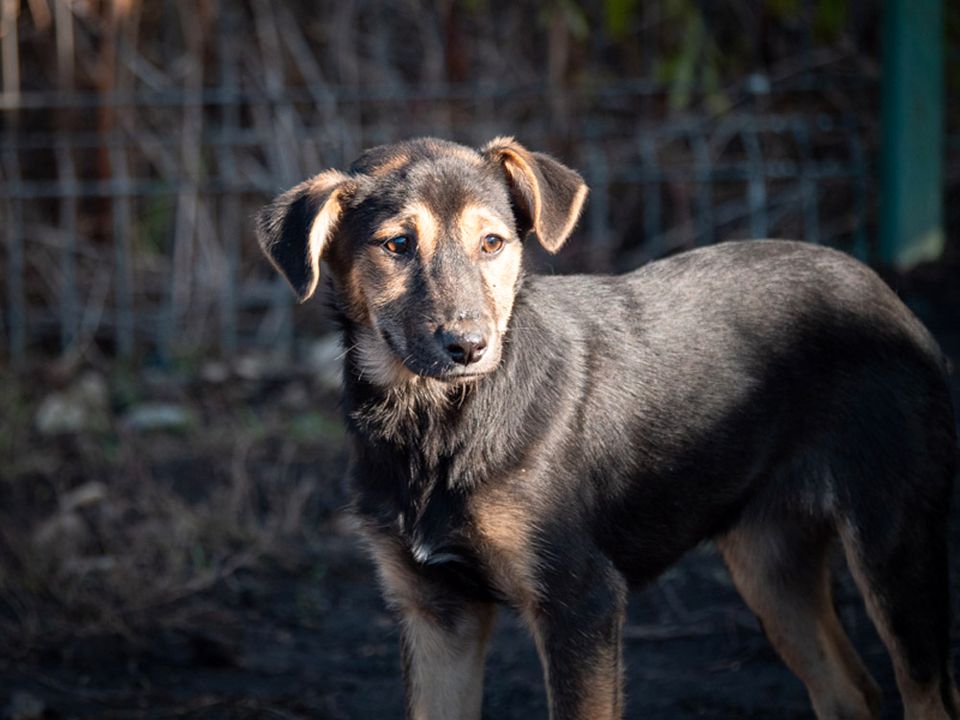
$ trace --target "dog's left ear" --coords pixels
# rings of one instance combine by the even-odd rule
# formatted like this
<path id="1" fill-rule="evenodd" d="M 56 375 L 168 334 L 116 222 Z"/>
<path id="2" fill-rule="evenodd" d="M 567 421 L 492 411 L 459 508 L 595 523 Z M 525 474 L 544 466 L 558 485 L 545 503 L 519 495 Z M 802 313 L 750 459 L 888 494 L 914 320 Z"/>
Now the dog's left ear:
<path id="1" fill-rule="evenodd" d="M 319 261 L 337 227 L 347 196 L 355 190 L 353 180 L 348 176 L 336 170 L 330 170 L 303 182 L 279 196 L 258 212 L 256 219 L 256 230 L 261 249 L 294 290 L 300 303 L 313 296 L 319 281 Z"/>
<path id="2" fill-rule="evenodd" d="M 542 245 L 551 253 L 556 253 L 562 246 L 576 225 L 588 191 L 586 184 L 578 173 L 545 154 L 529 151 L 512 138 L 499 136 L 482 148 L 481 153 L 503 169 L 511 193 L 511 197 L 517 219 L 518 231 L 522 237 L 532 230 Z"/>

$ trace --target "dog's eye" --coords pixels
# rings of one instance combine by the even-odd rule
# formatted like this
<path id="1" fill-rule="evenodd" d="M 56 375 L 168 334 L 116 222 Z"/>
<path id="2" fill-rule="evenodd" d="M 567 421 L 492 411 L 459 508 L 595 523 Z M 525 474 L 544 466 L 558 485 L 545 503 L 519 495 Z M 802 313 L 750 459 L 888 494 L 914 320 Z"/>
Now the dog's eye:
<path id="1" fill-rule="evenodd" d="M 484 237 L 481 244 L 481 249 L 484 253 L 491 254 L 496 254 L 502 249 L 505 243 L 504 239 L 496 235 L 491 234 Z"/>
<path id="2" fill-rule="evenodd" d="M 400 235 L 389 239 L 382 243 L 382 247 L 390 253 L 399 255 L 407 253 L 411 244 L 409 237 L 404 235 Z"/>

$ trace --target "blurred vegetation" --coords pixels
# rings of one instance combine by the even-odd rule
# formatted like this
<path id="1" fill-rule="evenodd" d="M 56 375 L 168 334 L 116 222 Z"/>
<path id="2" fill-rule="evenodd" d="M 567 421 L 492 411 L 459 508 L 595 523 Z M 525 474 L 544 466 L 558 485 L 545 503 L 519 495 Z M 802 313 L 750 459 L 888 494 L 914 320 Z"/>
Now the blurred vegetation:
<path id="1" fill-rule="evenodd" d="M 322 168 L 349 163 L 363 147 L 411 135 L 436 134 L 475 144 L 505 132 L 581 167 L 597 158 L 632 180 L 610 178 L 607 247 L 594 230 L 556 262 L 580 269 L 611 270 L 647 257 L 643 227 L 649 193 L 634 180 L 651 159 L 637 156 L 638 131 L 683 120 L 722 118 L 729 113 L 828 115 L 852 126 L 871 153 L 876 124 L 879 32 L 875 0 L 661 0 L 552 0 L 542 3 L 498 0 L 382 2 L 271 2 L 33 0 L 2 5 L 19 12 L 4 40 L 4 176 L 33 192 L 22 205 L 23 317 L 0 316 L 4 329 L 29 323 L 28 345 L 42 357 L 60 350 L 79 359 L 98 349 L 160 364 L 235 349 L 238 336 L 274 345 L 292 327 L 324 327 L 317 307 L 283 308 L 254 243 L 248 218 L 265 197 Z M 655 188 L 665 225 L 679 239 L 661 252 L 689 245 L 697 174 L 690 150 L 676 145 L 653 152 L 674 177 Z M 824 214 L 848 236 L 850 190 L 824 199 Z M 707 151 L 713 161 L 744 161 L 734 134 L 725 129 Z M 797 161 L 789 139 L 773 138 L 769 153 Z M 730 221 L 714 239 L 745 234 L 745 223 Z M 813 148 L 813 158 L 834 158 L 836 147 Z M 717 188 L 718 204 L 743 188 Z M 14 259 L 3 250 L 0 271 L 5 278 Z M 796 232 L 791 225 L 770 232 Z"/>
<path id="2" fill-rule="evenodd" d="M 64 351 L 54 319 L 68 284 L 61 266 L 71 205 L 53 195 L 24 202 L 25 294 L 36 335 L 27 367 L 10 373 L 5 345 L 0 353 L 0 646 L 23 653 L 65 633 L 108 627 L 122 631 L 158 619 L 167 605 L 264 559 L 280 563 L 309 557 L 345 501 L 339 482 L 344 442 L 331 385 L 318 381 L 319 368 L 283 369 L 282 382 L 268 370 L 283 363 L 268 351 L 290 320 L 275 308 L 276 289 L 254 244 L 247 218 L 266 195 L 330 164 L 346 162 L 363 146 L 425 131 L 478 142 L 480 133 L 516 132 L 525 143 L 576 159 L 586 131 L 596 131 L 613 159 L 636 145 L 636 127 L 715 117 L 742 108 L 855 116 L 869 145 L 878 119 L 876 79 L 881 75 L 877 0 L 660 0 L 404 2 L 306 0 L 223 2 L 35 0 L 2 4 L 18 11 L 14 53 L 18 81 L 5 71 L 5 96 L 36 94 L 33 104 L 0 112 L 3 138 L 41 139 L 17 155 L 23 180 L 47 187 L 60 184 L 63 161 L 52 138 L 70 140 L 76 179 L 96 184 L 95 191 L 75 203 L 76 310 L 85 318 L 78 339 Z M 613 185 L 611 252 L 632 261 L 641 242 L 643 197 L 636 182 Z M 950 133 L 960 133 L 960 3 L 946 2 Z M 118 277 L 127 279 L 142 364 L 114 362 Z M 236 287 L 239 329 L 267 348 L 257 357 L 238 352 L 214 330 L 224 297 Z M 692 190 L 682 183 L 664 184 L 662 202 L 689 226 Z M 326 329 L 318 304 L 295 310 L 295 320 L 313 335 Z M 947 165 L 948 208 L 960 208 L 960 167 Z M 144 329 L 155 327 L 175 338 L 179 354 L 158 359 L 160 343 Z M 850 199 L 835 192 L 836 224 L 847 233 Z M 581 266 L 617 267 L 574 247 L 571 257 Z M 128 198 L 129 225 L 119 225 L 116 198 Z M 237 93 L 237 102 L 207 102 L 203 93 Z M 11 261 L 6 243 L 0 255 L 0 276 L 5 284 Z M 131 250 L 128 268 L 117 261 L 117 243 Z M 210 369 L 211 347 L 230 362 Z M 304 127 L 320 129 L 309 143 L 296 134 Z M 790 148 L 774 147 L 773 157 L 792 157 Z M 11 153 L 4 152 L 3 178 L 8 180 Z M 124 187 L 131 176 L 145 187 Z"/>
<path id="3" fill-rule="evenodd" d="M 308 48 L 320 63 L 310 69 L 304 65 L 283 80 L 361 87 L 428 82 L 487 83 L 506 79 L 518 85 L 549 79 L 597 84 L 627 78 L 662 81 L 689 102 L 694 89 L 708 92 L 733 85 L 752 73 L 769 71 L 784 61 L 803 66 L 803 57 L 818 47 L 833 47 L 873 64 L 879 56 L 879 16 L 875 0 L 666 0 L 654 2 L 635 0 L 550 0 L 544 3 L 485 0 L 451 3 L 422 0 L 394 4 L 368 0 L 340 3 L 291 0 L 272 7 L 257 0 L 242 3 L 108 2 L 71 2 L 76 22 L 76 61 L 64 66 L 64 57 L 57 54 L 58 30 L 49 10 L 53 0 L 23 2 L 20 17 L 20 90 L 92 88 L 105 93 L 117 89 L 161 89 L 183 81 L 196 71 L 201 85 L 211 87 L 222 80 L 213 69 L 217 58 L 216 29 L 229 21 L 236 45 L 264 53 L 275 41 L 293 40 L 280 57 L 262 61 L 260 85 L 269 85 L 276 63 L 298 65 L 297 55 Z M 146 61 L 127 68 L 116 65 L 118 56 L 135 51 Z M 956 22 L 957 9 L 948 3 L 948 19 Z M 101 117 L 100 129 L 111 119 Z M 675 107 L 687 106 L 677 98 Z"/>
<path id="4" fill-rule="evenodd" d="M 280 52 L 279 57 L 250 57 L 261 69 L 251 85 L 275 89 L 278 71 L 285 86 L 298 83 L 364 88 L 443 82 L 471 84 L 508 81 L 520 86 L 545 80 L 597 85 L 627 78 L 664 83 L 671 97 L 670 107 L 684 109 L 695 100 L 710 104 L 753 73 L 772 73 L 785 64 L 800 73 L 818 69 L 809 63 L 812 52 L 829 47 L 858 62 L 851 70 L 873 76 L 879 72 L 881 6 L 874 0 L 661 0 L 652 3 L 638 0 L 550 0 L 544 3 L 483 0 L 455 3 L 418 0 L 402 4 L 365 0 L 343 3 L 288 0 L 273 7 L 258 0 L 236 3 L 123 0 L 104 3 L 80 0 L 68 3 L 74 21 L 72 59 L 64 58 L 64 31 L 55 20 L 57 0 L 19 2 L 18 85 L 5 91 L 92 89 L 104 93 L 120 90 L 159 90 L 192 81 L 209 88 L 223 81 L 215 66 L 223 49 L 216 46 L 217 29 L 228 23 L 234 43 L 257 53 Z M 944 5 L 950 82 L 959 83 L 960 7 L 948 1 Z M 113 108 L 101 108 L 97 115 L 71 113 L 46 120 L 49 124 L 109 129 L 118 121 Z M 301 63 L 304 50 L 314 55 L 315 62 Z M 124 56 L 139 56 L 131 66 L 124 67 Z"/>

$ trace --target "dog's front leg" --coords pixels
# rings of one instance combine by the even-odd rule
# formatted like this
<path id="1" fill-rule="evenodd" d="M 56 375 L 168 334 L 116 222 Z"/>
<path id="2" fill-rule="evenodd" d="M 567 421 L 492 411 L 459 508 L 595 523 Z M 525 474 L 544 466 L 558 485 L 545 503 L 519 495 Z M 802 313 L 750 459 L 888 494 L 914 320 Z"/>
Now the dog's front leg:
<path id="1" fill-rule="evenodd" d="M 545 598 L 532 618 L 534 634 L 543 665 L 548 694 L 551 720 L 619 720 L 622 715 L 622 630 L 626 601 L 626 586 L 621 576 L 610 567 L 601 572 L 578 577 L 571 583 L 567 577 L 558 587 L 548 587 Z"/>
<path id="2" fill-rule="evenodd" d="M 487 642 L 495 615 L 495 605 L 465 597 L 447 582 L 441 569 L 416 563 L 402 545 L 388 538 L 370 537 L 369 541 L 378 569 L 386 601 L 396 612 L 401 624 L 401 648 L 407 710 L 409 720 L 479 720 L 481 712 L 484 666 Z"/>
<path id="3" fill-rule="evenodd" d="M 443 618 L 416 610 L 408 609 L 401 610 L 403 627 L 401 640 L 407 708 L 407 717 L 411 720 L 480 720 L 481 713 L 484 667 L 487 641 L 494 617 L 494 605 L 485 603 L 463 605 L 456 610 L 447 608 Z"/>

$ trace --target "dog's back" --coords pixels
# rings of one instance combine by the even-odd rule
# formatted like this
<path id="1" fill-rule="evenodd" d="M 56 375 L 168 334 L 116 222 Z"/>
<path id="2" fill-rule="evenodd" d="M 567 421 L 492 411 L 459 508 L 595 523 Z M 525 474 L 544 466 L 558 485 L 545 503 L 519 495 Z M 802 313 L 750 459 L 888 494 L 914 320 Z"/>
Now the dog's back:
<path id="1" fill-rule="evenodd" d="M 596 523 L 606 549 L 628 575 L 642 584 L 676 559 L 677 552 L 730 527 L 744 512 L 775 513 L 779 508 L 829 518 L 849 496 L 869 493 L 901 506 L 906 498 L 931 494 L 945 504 L 953 468 L 954 424 L 942 354 L 927 331 L 873 272 L 839 252 L 799 243 L 761 241 L 723 244 L 652 263 L 625 276 L 530 277 L 518 297 L 511 343 L 531 345 L 522 364 L 505 363 L 504 372 L 517 387 L 543 379 L 531 367 L 554 361 L 550 379 L 562 401 L 550 413 L 569 427 L 542 452 L 560 463 L 554 471 L 566 475 L 562 485 L 581 506 L 596 501 Z"/>

